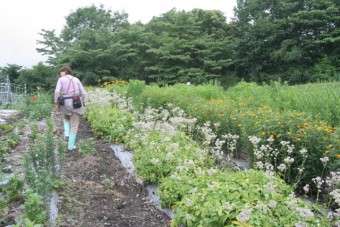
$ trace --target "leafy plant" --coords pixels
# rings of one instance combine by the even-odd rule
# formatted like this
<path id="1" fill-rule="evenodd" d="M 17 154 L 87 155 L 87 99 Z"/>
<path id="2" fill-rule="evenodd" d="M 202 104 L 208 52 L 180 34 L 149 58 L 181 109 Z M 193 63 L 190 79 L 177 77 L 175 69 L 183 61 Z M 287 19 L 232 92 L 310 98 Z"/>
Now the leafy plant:
<path id="1" fill-rule="evenodd" d="M 101 176 L 102 182 L 103 185 L 108 188 L 113 188 L 115 186 L 115 182 L 109 178 L 108 178 L 105 174 Z"/>
<path id="2" fill-rule="evenodd" d="M 12 130 L 14 126 L 11 124 L 2 124 L 4 125 L 0 125 L 0 129 L 4 131 L 5 132 Z"/>
<path id="3" fill-rule="evenodd" d="M 32 133 L 29 138 L 29 151 L 24 157 L 24 163 L 26 178 L 26 183 L 33 189 L 40 194 L 43 195 L 54 190 L 59 183 L 58 181 L 58 174 L 56 166 L 62 166 L 63 154 L 61 143 L 60 141 L 54 139 L 53 131 L 54 131 L 53 125 L 51 119 L 47 118 L 47 123 L 48 127 L 46 132 L 43 134 L 39 133 L 35 124 L 32 125 Z M 58 157 L 55 153 L 56 148 L 58 151 Z"/>
<path id="4" fill-rule="evenodd" d="M 78 154 L 82 157 L 86 156 L 87 154 L 94 153 L 96 151 L 93 144 L 94 143 L 94 139 L 92 138 L 90 138 L 85 140 L 81 139 L 79 141 L 79 147 Z"/>
<path id="5" fill-rule="evenodd" d="M 32 221 L 28 218 L 22 218 L 24 219 L 20 219 L 18 223 L 15 225 L 13 226 L 15 227 L 19 227 L 23 226 L 28 227 L 41 227 L 44 225 L 40 224 L 35 224 L 35 221 Z"/>
<path id="6" fill-rule="evenodd" d="M 47 213 L 46 213 L 43 201 L 43 197 L 36 193 L 32 193 L 34 192 L 30 190 L 25 191 L 25 196 L 26 198 L 24 204 L 23 203 L 24 213 L 22 214 L 22 218 L 30 220 L 30 222 L 34 221 L 34 223 L 42 224 L 46 223 L 47 219 Z"/>
<path id="7" fill-rule="evenodd" d="M 90 121 L 92 128 L 97 135 L 109 141 L 112 141 L 117 143 L 125 141 L 125 137 L 128 130 L 132 125 L 133 120 L 133 116 L 131 113 L 110 107 L 105 107 L 103 108 L 98 106 L 94 106 L 87 110 L 85 115 L 86 119 Z"/>
<path id="8" fill-rule="evenodd" d="M 9 184 L 6 187 L 6 192 L 8 197 L 8 201 L 12 201 L 16 200 L 19 195 L 21 195 L 23 187 L 24 187 L 24 179 L 18 177 L 18 175 L 16 175 L 9 180 Z"/>

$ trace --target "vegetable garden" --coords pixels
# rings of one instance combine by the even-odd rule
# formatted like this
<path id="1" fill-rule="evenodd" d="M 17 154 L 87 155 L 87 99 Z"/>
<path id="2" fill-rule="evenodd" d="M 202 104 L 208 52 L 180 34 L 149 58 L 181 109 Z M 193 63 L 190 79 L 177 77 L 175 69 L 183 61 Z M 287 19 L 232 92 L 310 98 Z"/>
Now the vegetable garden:
<path id="1" fill-rule="evenodd" d="M 105 85 L 106 90 L 95 90 L 89 104 L 86 117 L 97 134 L 117 143 L 125 143 L 128 149 L 133 151 L 137 175 L 148 184 L 159 183 L 159 192 L 163 206 L 172 208 L 176 213 L 171 226 L 239 226 L 263 226 L 265 222 L 269 226 L 312 226 L 316 225 L 331 226 L 339 222 L 339 188 L 340 132 L 338 128 L 340 112 L 339 105 L 339 84 L 319 85 L 309 85 L 293 87 L 278 83 L 262 86 L 246 83 L 241 83 L 227 91 L 216 85 L 191 86 L 182 84 L 167 87 L 147 86 L 141 81 L 120 82 L 115 81 Z M 240 157 L 245 154 L 253 165 L 253 170 L 237 171 L 222 163 L 231 162 L 233 157 Z M 308 203 L 295 195 L 303 195 L 315 199 L 315 203 Z M 103 101 L 98 101 L 98 94 Z"/>
<path id="2" fill-rule="evenodd" d="M 291 87 L 281 83 L 274 83 L 262 86 L 242 82 L 228 90 L 224 90 L 217 84 L 208 84 L 195 86 L 184 84 L 162 87 L 147 85 L 142 81 L 132 80 L 107 83 L 100 88 L 87 88 L 88 96 L 85 118 L 96 135 L 111 143 L 124 143 L 127 150 L 133 153 L 136 177 L 143 179 L 144 185 L 157 184 L 162 206 L 173 209 L 175 215 L 171 222 L 172 226 L 338 226 L 340 219 L 339 196 L 340 162 L 339 99 L 340 83 L 324 84 L 311 84 Z M 51 165 L 55 166 L 57 159 L 62 163 L 63 157 L 62 145 L 51 139 L 52 126 L 47 125 L 47 132 L 43 135 L 32 133 L 30 137 L 36 141 L 29 150 L 35 154 L 27 157 L 27 175 L 34 177 L 24 183 L 34 182 L 30 188 L 39 195 L 53 191 L 62 186 L 55 171 L 48 171 Z M 235 159 L 245 159 L 252 165 L 251 169 L 243 170 L 233 163 Z M 42 223 L 46 220 L 27 214 L 20 219 L 27 222 Z M 1 199 L 3 208 L 7 206 L 11 197 L 6 190 L 0 189 L 4 195 Z M 44 115 L 45 108 L 32 108 L 30 116 Z M 50 154 L 50 150 L 60 150 L 58 157 Z M 17 180 L 22 182 L 9 185 L 18 185 L 18 190 L 22 189 L 24 182 Z M 37 165 L 33 157 L 42 157 Z M 45 166 L 40 171 L 32 166 Z M 45 217 L 43 211 L 33 213 Z M 33 200 L 27 193 L 26 201 Z M 43 147 L 47 149 L 36 149 L 36 146 Z M 52 161 L 47 157 L 57 157 Z M 5 213 L 6 209 L 2 208 L 1 212 Z M 42 165 L 41 160 L 47 160 Z"/>

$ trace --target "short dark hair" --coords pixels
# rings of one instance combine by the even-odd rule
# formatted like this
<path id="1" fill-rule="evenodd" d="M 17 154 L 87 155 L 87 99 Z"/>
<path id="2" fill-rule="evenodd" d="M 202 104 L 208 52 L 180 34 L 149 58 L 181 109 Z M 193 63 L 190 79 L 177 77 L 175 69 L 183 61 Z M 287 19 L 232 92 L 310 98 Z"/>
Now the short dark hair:
<path id="1" fill-rule="evenodd" d="M 67 75 L 73 75 L 73 73 L 72 69 L 68 66 L 64 66 L 59 69 L 59 73 L 62 72 L 66 72 Z"/>

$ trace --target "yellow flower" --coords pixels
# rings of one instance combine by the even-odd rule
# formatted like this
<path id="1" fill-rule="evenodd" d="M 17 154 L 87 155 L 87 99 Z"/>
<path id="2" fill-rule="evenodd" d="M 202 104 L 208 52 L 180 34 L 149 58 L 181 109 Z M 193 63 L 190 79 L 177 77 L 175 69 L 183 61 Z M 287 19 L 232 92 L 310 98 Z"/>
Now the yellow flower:
<path id="1" fill-rule="evenodd" d="M 265 132 L 261 132 L 261 136 L 265 136 L 267 134 Z"/>
<path id="2" fill-rule="evenodd" d="M 331 152 L 329 150 L 324 150 L 326 151 L 323 153 L 328 154 Z"/>
<path id="3" fill-rule="evenodd" d="M 301 141 L 301 138 L 297 137 L 296 139 L 297 141 Z"/>
<path id="4" fill-rule="evenodd" d="M 336 157 L 336 158 L 340 159 L 340 155 L 339 153 Z"/>
<path id="5" fill-rule="evenodd" d="M 277 133 L 276 138 L 279 139 L 281 135 L 279 133 L 278 135 Z"/>
<path id="6" fill-rule="evenodd" d="M 243 124 L 238 124 L 238 127 L 241 127 L 242 125 Z"/>
<path id="7" fill-rule="evenodd" d="M 328 147 L 330 148 L 334 145 L 331 144 L 329 144 Z"/>

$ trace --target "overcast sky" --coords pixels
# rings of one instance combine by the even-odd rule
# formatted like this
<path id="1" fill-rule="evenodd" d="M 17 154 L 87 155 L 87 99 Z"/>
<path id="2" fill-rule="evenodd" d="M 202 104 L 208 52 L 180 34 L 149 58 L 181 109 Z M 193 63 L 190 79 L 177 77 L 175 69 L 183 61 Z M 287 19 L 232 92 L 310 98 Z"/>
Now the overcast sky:
<path id="1" fill-rule="evenodd" d="M 106 10 L 119 11 L 125 11 L 129 15 L 128 19 L 130 23 L 140 21 L 145 24 L 151 20 L 153 16 L 158 16 L 174 8 L 181 10 L 189 11 L 195 8 L 207 9 L 208 10 L 216 9 L 224 12 L 227 18 L 233 17 L 233 9 L 236 4 L 236 0 L 1 0 L 0 3 L 0 67 L 4 67 L 8 64 L 15 64 L 29 68 L 38 63 L 45 61 L 45 57 L 36 52 L 37 45 L 36 40 L 42 40 L 42 36 L 38 34 L 42 29 L 51 30 L 55 29 L 58 36 L 61 30 L 66 23 L 65 18 L 78 8 L 94 5 L 98 7 L 101 3 Z"/>

